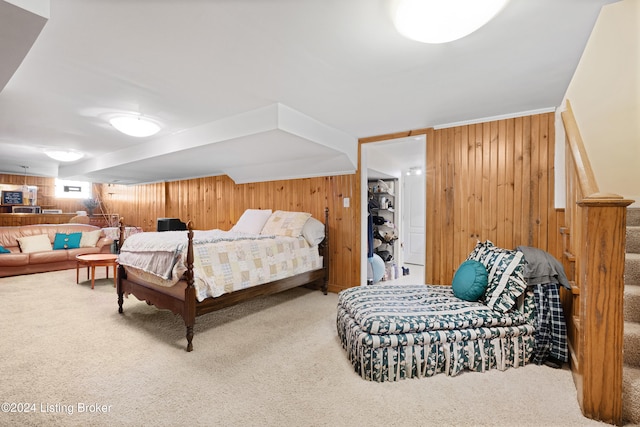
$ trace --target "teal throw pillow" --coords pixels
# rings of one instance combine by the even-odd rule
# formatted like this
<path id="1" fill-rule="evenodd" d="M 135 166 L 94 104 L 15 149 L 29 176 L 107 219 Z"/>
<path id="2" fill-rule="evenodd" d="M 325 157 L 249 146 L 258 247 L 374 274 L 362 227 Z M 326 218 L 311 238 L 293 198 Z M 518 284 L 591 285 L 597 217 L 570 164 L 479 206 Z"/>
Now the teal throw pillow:
<path id="1" fill-rule="evenodd" d="M 477 301 L 483 296 L 488 284 L 488 276 L 486 268 L 481 262 L 474 260 L 466 260 L 458 268 L 454 276 L 452 286 L 454 295 L 459 298 L 468 301 Z"/>
<path id="2" fill-rule="evenodd" d="M 82 235 L 79 231 L 78 233 L 68 233 L 70 234 L 62 233 L 57 233 L 54 240 L 53 248 L 54 250 L 79 248 Z"/>
<path id="3" fill-rule="evenodd" d="M 0 246 L 0 253 L 11 253 L 11 251 L 7 249 L 2 246 Z"/>

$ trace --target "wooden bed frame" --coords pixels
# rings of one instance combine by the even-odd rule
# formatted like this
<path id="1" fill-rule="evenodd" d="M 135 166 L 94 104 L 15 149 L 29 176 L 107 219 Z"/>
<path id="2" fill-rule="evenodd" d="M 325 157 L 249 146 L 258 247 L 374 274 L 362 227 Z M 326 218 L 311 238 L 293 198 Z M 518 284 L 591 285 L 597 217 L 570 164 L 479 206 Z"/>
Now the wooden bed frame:
<path id="1" fill-rule="evenodd" d="M 325 208 L 325 238 L 318 246 L 324 261 L 322 268 L 302 273 L 298 275 L 229 293 L 215 298 L 207 298 L 201 302 L 197 301 L 193 275 L 193 226 L 190 220 L 187 225 L 188 245 L 186 263 L 187 270 L 181 280 L 172 287 L 163 287 L 128 278 L 123 266 L 118 267 L 117 293 L 118 297 L 119 313 L 123 314 L 123 306 L 124 296 L 131 294 L 140 300 L 161 309 L 167 309 L 182 317 L 186 326 L 187 352 L 193 351 L 193 329 L 196 317 L 260 296 L 281 292 L 296 287 L 304 285 L 319 284 L 322 291 L 326 296 L 327 292 L 329 273 L 329 243 L 328 208 Z M 123 246 L 125 228 L 123 219 L 120 219 L 120 239 L 117 247 Z"/>

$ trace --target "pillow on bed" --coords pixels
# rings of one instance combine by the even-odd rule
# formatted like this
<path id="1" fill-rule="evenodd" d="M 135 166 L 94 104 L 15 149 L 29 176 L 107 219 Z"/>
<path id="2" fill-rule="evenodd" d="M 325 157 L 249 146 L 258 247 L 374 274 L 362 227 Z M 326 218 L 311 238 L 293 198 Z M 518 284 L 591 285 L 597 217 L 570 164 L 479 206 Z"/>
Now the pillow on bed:
<path id="1" fill-rule="evenodd" d="M 319 244 L 323 241 L 325 237 L 325 233 L 324 224 L 320 221 L 310 216 L 303 227 L 302 232 L 303 237 L 306 239 L 310 246 L 315 246 Z"/>
<path id="2" fill-rule="evenodd" d="M 468 301 L 478 301 L 484 294 L 488 284 L 488 276 L 486 268 L 481 262 L 473 260 L 466 260 L 460 265 L 455 274 L 453 279 L 452 286 L 454 295 L 459 298 Z"/>
<path id="3" fill-rule="evenodd" d="M 497 311 L 506 312 L 512 309 L 516 303 L 517 298 L 523 293 L 527 285 L 524 276 L 524 266 L 525 262 L 523 253 L 519 251 L 509 250 L 493 246 L 488 248 L 480 261 L 485 265 L 488 273 L 488 285 L 483 297 L 484 303 L 489 307 Z"/>
<path id="4" fill-rule="evenodd" d="M 467 260 L 474 260 L 479 261 L 486 256 L 488 252 L 491 248 L 495 247 L 493 243 L 489 239 L 484 242 L 478 241 L 476 245 L 467 258 Z"/>
<path id="5" fill-rule="evenodd" d="M 284 236 L 295 237 L 299 237 L 306 222 L 311 217 L 311 213 L 301 212 L 282 211 L 277 210 L 270 216 L 261 232 L 264 235 L 270 234 Z"/>
<path id="6" fill-rule="evenodd" d="M 27 253 L 48 251 L 52 250 L 52 246 L 50 241 L 48 235 L 44 234 L 37 235 L 17 238 L 22 253 Z"/>
<path id="7" fill-rule="evenodd" d="M 271 209 L 266 210 L 254 209 L 246 209 L 236 224 L 232 227 L 230 231 L 254 234 L 260 234 L 265 224 L 273 212 Z"/>
<path id="8" fill-rule="evenodd" d="M 489 307 L 497 311 L 504 312 L 511 310 L 516 303 L 517 298 L 523 293 L 527 285 L 524 275 L 524 267 L 525 261 L 523 253 L 519 251 L 503 249 L 495 246 L 491 241 L 487 240 L 484 242 L 478 242 L 473 250 L 470 254 L 467 259 L 471 259 L 481 262 L 486 268 L 488 275 L 488 286 L 481 300 Z"/>
<path id="9" fill-rule="evenodd" d="M 101 236 L 102 230 L 93 230 L 95 231 L 83 232 L 81 233 L 81 237 L 79 247 L 83 248 L 88 247 L 96 247 L 97 243 Z"/>
<path id="10" fill-rule="evenodd" d="M 75 233 L 56 233 L 53 245 L 53 250 L 70 249 L 79 248 L 82 235 L 82 233 L 79 232 Z"/>

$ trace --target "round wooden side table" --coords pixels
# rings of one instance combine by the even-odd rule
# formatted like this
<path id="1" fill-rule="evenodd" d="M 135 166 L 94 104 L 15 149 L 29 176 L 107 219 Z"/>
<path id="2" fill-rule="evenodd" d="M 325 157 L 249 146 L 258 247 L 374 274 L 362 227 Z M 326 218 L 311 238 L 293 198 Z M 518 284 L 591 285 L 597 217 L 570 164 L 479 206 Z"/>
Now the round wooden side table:
<path id="1" fill-rule="evenodd" d="M 114 287 L 116 286 L 117 278 L 117 254 L 85 254 L 83 255 L 77 255 L 76 258 L 77 263 L 76 266 L 77 285 L 79 282 L 79 270 L 81 266 L 87 266 L 87 279 L 89 279 L 89 269 L 91 272 L 91 288 L 94 289 L 95 279 L 95 268 L 102 266 L 106 267 L 106 276 L 108 279 L 109 271 L 109 267 L 113 267 Z"/>

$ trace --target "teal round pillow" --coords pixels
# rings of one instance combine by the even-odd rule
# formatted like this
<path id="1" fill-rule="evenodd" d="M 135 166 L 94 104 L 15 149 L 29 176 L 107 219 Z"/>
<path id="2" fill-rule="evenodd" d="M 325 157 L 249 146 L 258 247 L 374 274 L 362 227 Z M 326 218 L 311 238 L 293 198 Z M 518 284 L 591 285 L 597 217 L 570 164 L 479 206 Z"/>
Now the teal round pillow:
<path id="1" fill-rule="evenodd" d="M 454 295 L 459 298 L 468 301 L 478 301 L 485 291 L 488 285 L 488 276 L 486 268 L 481 262 L 473 260 L 467 260 L 462 263 L 457 270 L 454 276 L 452 286 Z"/>

